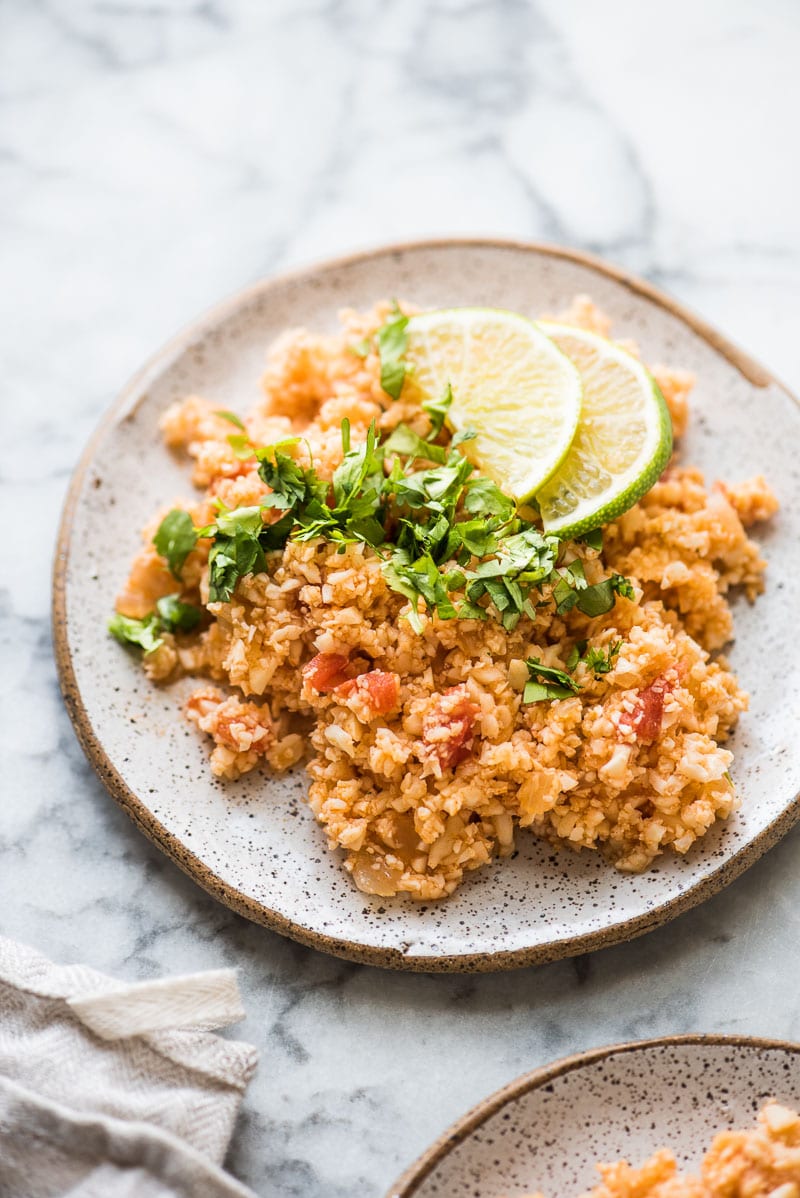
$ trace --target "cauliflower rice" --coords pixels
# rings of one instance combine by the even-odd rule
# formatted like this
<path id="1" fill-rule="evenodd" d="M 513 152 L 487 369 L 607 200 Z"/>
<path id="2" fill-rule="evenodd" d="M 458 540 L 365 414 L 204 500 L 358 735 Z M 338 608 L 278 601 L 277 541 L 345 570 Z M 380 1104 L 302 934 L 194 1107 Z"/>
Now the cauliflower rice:
<path id="1" fill-rule="evenodd" d="M 666 1149 L 661 1149 L 639 1168 L 633 1168 L 625 1161 L 597 1166 L 603 1180 L 582 1198 L 800 1198 L 800 1115 L 770 1100 L 760 1111 L 756 1127 L 743 1131 L 723 1131 L 716 1136 L 702 1162 L 699 1176 L 680 1174 L 674 1156 Z"/>
<path id="2" fill-rule="evenodd" d="M 741 587 L 751 601 L 762 588 L 764 562 L 745 528 L 772 515 L 778 505 L 763 478 L 707 486 L 700 471 L 673 462 L 641 502 L 605 529 L 602 552 L 575 541 L 567 546 L 567 560 L 581 559 L 590 584 L 618 571 L 633 581 L 633 598 L 618 597 L 610 613 L 591 619 L 576 609 L 558 616 L 546 588 L 534 623 L 525 615 L 511 632 L 494 620 L 443 619 L 420 608 L 421 633 L 408 622 L 409 600 L 388 587 L 377 553 L 364 544 L 339 545 L 322 539 L 292 543 L 268 556 L 268 570 L 242 576 L 229 602 L 208 603 L 208 541 L 199 541 L 182 568 L 181 598 L 205 607 L 210 618 L 197 632 L 169 634 L 144 659 L 144 670 L 157 683 L 188 674 L 206 679 L 187 704 L 186 715 L 213 743 L 210 762 L 213 774 L 232 780 L 260 765 L 281 771 L 307 758 L 310 806 L 362 892 L 433 900 L 452 894 L 466 873 L 512 851 L 521 828 L 560 846 L 599 851 L 620 870 L 641 871 L 666 849 L 682 854 L 739 806 L 729 775 L 732 754 L 722 746 L 748 701 L 718 650 L 731 638 L 730 588 Z M 291 452 L 327 478 L 342 459 L 341 420 L 349 419 L 354 440 L 363 439 L 372 420 L 383 434 L 402 421 L 423 432 L 427 418 L 417 405 L 383 393 L 375 351 L 359 357 L 352 346 L 379 328 L 390 307 L 382 303 L 370 314 L 343 313 L 343 332 L 326 336 L 291 330 L 273 344 L 263 382 L 264 399 L 244 420 L 251 440 L 266 445 L 298 432 L 303 438 Z M 255 504 L 268 492 L 252 461 L 241 461 L 227 440 L 234 430 L 211 401 L 193 396 L 167 410 L 161 423 L 166 444 L 194 459 L 193 482 L 205 495 L 182 505 L 199 527 L 214 519 L 214 498 L 231 508 Z M 563 670 L 573 647 L 581 641 L 607 653 L 621 642 L 609 672 L 598 676 L 582 661 L 574 669 L 580 693 L 548 702 L 522 703 L 527 657 Z M 177 589 L 175 579 L 151 543 L 162 513 L 145 534 L 116 610 L 139 619 Z M 684 430 L 692 378 L 684 372 L 655 367 L 678 436 Z M 605 334 L 608 322 L 582 297 L 560 318 Z"/>

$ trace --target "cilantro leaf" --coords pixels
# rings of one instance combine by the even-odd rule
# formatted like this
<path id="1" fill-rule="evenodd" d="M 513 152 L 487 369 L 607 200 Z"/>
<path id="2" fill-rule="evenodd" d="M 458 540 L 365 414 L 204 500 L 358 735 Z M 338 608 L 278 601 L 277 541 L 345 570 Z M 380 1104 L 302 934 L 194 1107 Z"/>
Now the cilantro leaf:
<path id="1" fill-rule="evenodd" d="M 586 587 L 580 594 L 576 602 L 578 609 L 586 615 L 592 618 L 606 613 L 613 608 L 616 595 L 620 594 L 631 600 L 634 596 L 634 591 L 630 581 L 618 574 L 614 574 L 607 579 L 599 583 Z"/>
<path id="2" fill-rule="evenodd" d="M 630 580 L 616 573 L 611 576 L 612 588 L 616 594 L 620 595 L 632 601 L 636 598 L 634 588 Z"/>
<path id="3" fill-rule="evenodd" d="M 421 593 L 415 579 L 410 578 L 407 564 L 393 558 L 383 564 L 381 569 L 384 578 L 391 589 L 405 596 L 410 602 L 410 609 L 406 616 L 415 632 L 422 633 L 423 627 L 418 610 L 418 601 Z"/>
<path id="4" fill-rule="evenodd" d="M 254 457 L 256 452 L 255 447 L 251 441 L 247 434 L 234 434 L 227 437 L 227 440 L 237 458 L 244 461 Z"/>
<path id="5" fill-rule="evenodd" d="M 460 541 L 472 556 L 482 558 L 497 552 L 498 540 L 489 522 L 484 519 L 474 519 L 465 521 L 460 521 L 453 526 L 453 530 Z"/>
<path id="6" fill-rule="evenodd" d="M 471 515 L 486 517 L 494 516 L 504 523 L 511 519 L 514 513 L 515 507 L 514 501 L 504 494 L 497 485 L 491 479 L 481 476 L 468 480 L 464 501 L 464 507 Z"/>
<path id="7" fill-rule="evenodd" d="M 404 315 L 395 301 L 392 314 L 376 334 L 376 341 L 380 362 L 380 379 L 382 390 L 396 401 L 401 392 L 406 372 L 406 367 L 404 359 L 407 347 L 407 340 L 406 328 L 410 319 Z"/>
<path id="8" fill-rule="evenodd" d="M 453 395 L 450 383 L 448 383 L 442 396 L 437 400 L 432 400 L 422 403 L 422 407 L 430 417 L 431 427 L 427 440 L 434 441 L 441 432 L 448 412 L 453 401 Z"/>
<path id="9" fill-rule="evenodd" d="M 343 422 L 343 442 L 346 446 L 343 460 L 333 473 L 332 484 L 335 502 L 338 509 L 346 509 L 352 505 L 368 479 L 377 480 L 377 485 L 372 486 L 372 491 L 379 492 L 383 482 L 382 455 L 376 452 L 378 438 L 374 420 L 369 427 L 365 443 L 354 449 L 350 448 L 349 422 Z"/>
<path id="10" fill-rule="evenodd" d="M 153 652 L 164 642 L 160 636 L 160 622 L 155 613 L 151 613 L 142 619 L 136 619 L 124 616 L 119 613 L 114 613 L 108 623 L 108 631 L 122 644 L 139 646 L 147 653 Z"/>
<path id="11" fill-rule="evenodd" d="M 209 554 L 209 603 L 226 602 L 231 598 L 238 581 L 244 575 L 263 570 L 265 566 L 264 551 L 256 538 L 243 531 L 232 535 L 217 534 Z"/>
<path id="12" fill-rule="evenodd" d="M 256 455 L 260 462 L 258 472 L 263 482 L 271 489 L 272 493 L 264 501 L 267 506 L 287 510 L 312 498 L 319 495 L 319 481 L 313 469 L 306 469 L 281 450 L 284 446 L 297 443 L 298 438 L 292 438 L 258 450 Z M 323 488 L 323 497 L 327 490 L 327 483 Z"/>
<path id="13" fill-rule="evenodd" d="M 600 648 L 590 646 L 583 659 L 588 668 L 592 670 L 596 676 L 607 674 L 613 667 L 615 659 L 618 655 L 622 646 L 622 640 L 617 640 L 605 652 Z"/>
<path id="14" fill-rule="evenodd" d="M 368 337 L 364 337 L 361 341 L 349 347 L 351 352 L 356 356 L 364 360 L 370 353 L 372 346 L 371 339 Z"/>
<path id="15" fill-rule="evenodd" d="M 414 561 L 406 562 L 401 550 L 393 556 L 383 567 L 384 576 L 391 587 L 411 600 L 412 608 L 409 619 L 416 631 L 422 631 L 416 607 L 417 596 L 421 595 L 429 609 L 436 612 L 442 619 L 453 619 L 456 614 L 455 608 L 449 596 L 445 578 L 429 553 L 424 553 Z"/>
<path id="16" fill-rule="evenodd" d="M 562 615 L 568 612 L 579 603 L 579 592 L 587 588 L 587 583 L 583 563 L 577 559 L 558 572 L 558 576 L 552 592 L 553 601 L 555 602 L 557 614 Z"/>
<path id="17" fill-rule="evenodd" d="M 445 449 L 424 439 L 414 432 L 408 425 L 401 423 L 392 432 L 383 445 L 384 451 L 389 454 L 400 454 L 413 460 L 418 458 L 444 465 L 447 459 L 447 453 Z"/>
<path id="18" fill-rule="evenodd" d="M 557 700 L 571 697 L 572 692 L 564 687 L 549 683 L 539 683 L 531 681 L 526 684 L 523 693 L 523 704 L 529 704 L 541 701 Z"/>
<path id="19" fill-rule="evenodd" d="M 279 520 L 269 523 L 264 523 L 258 537 L 260 544 L 265 552 L 275 551 L 283 548 L 292 532 L 295 520 L 294 514 L 290 511 L 284 514 Z"/>
<path id="20" fill-rule="evenodd" d="M 571 673 L 576 667 L 586 649 L 587 642 L 583 639 L 575 642 L 570 651 L 566 660 L 566 670 Z"/>
<path id="21" fill-rule="evenodd" d="M 579 691 L 580 687 L 568 673 L 557 668 L 544 666 L 538 658 L 529 658 L 526 663 L 531 681 L 526 684 L 523 694 L 523 700 L 524 704 L 546 700 L 567 698 Z"/>
<path id="22" fill-rule="evenodd" d="M 603 530 L 601 526 L 582 535 L 578 539 L 591 548 L 598 552 L 602 551 L 603 545 Z"/>
<path id="23" fill-rule="evenodd" d="M 173 594 L 160 598 L 157 602 L 156 607 L 158 618 L 163 629 L 170 632 L 181 631 L 190 631 L 198 625 L 202 618 L 203 613 L 201 608 L 181 601 L 179 594 Z"/>
<path id="24" fill-rule="evenodd" d="M 173 509 L 163 519 L 153 539 L 153 543 L 158 553 L 165 558 L 174 577 L 180 579 L 182 569 L 186 559 L 195 547 L 198 539 L 198 534 L 194 527 L 189 513 L 181 509 Z"/>
<path id="25" fill-rule="evenodd" d="M 239 416 L 232 412 L 227 410 L 217 410 L 214 414 L 226 420 L 237 427 L 243 432 L 245 431 L 245 425 Z"/>

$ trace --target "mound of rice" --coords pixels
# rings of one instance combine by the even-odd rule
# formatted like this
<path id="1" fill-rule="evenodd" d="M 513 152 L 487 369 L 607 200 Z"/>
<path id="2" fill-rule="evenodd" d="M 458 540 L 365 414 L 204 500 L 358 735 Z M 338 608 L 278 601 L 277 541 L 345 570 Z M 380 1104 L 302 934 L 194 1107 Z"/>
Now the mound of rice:
<path id="1" fill-rule="evenodd" d="M 659 1150 L 641 1167 L 633 1168 L 625 1161 L 597 1166 L 603 1181 L 582 1198 L 800 1198 L 800 1115 L 770 1100 L 761 1111 L 756 1128 L 744 1131 L 724 1131 L 717 1135 L 702 1162 L 700 1176 L 679 1174 L 675 1157 L 666 1149 Z"/>
<path id="2" fill-rule="evenodd" d="M 207 606 L 212 623 L 198 634 L 171 635 L 143 660 L 150 679 L 163 682 L 188 673 L 208 680 L 189 700 L 186 716 L 213 741 L 211 770 L 227 780 L 263 764 L 280 771 L 308 757 L 311 807 L 361 891 L 386 896 L 404 893 L 425 901 L 451 894 L 467 872 L 513 850 L 518 826 L 561 846 L 599 850 L 620 870 L 640 871 L 666 849 L 683 853 L 739 804 L 728 775 L 732 754 L 721 747 L 747 701 L 722 657 L 709 657 L 732 637 L 728 592 L 739 585 L 752 600 L 762 587 L 763 562 L 744 526 L 770 516 L 778 506 L 763 478 L 707 488 L 699 471 L 673 464 L 640 503 L 607 528 L 601 555 L 580 542 L 568 546 L 567 559 L 581 558 L 590 584 L 617 570 L 634 581 L 635 599 L 619 598 L 609 614 L 590 620 L 576 609 L 560 617 L 549 602 L 509 633 L 497 621 L 445 620 L 421 611 L 421 634 L 405 618 L 410 602 L 387 587 L 376 552 L 361 544 L 339 547 L 323 540 L 289 544 L 268 559 L 268 571 L 242 578 L 230 602 L 207 604 L 207 541 L 199 543 L 183 567 L 183 598 Z M 384 395 L 374 352 L 362 360 L 351 347 L 380 326 L 390 307 L 384 303 L 367 315 L 343 312 L 343 332 L 329 337 L 289 331 L 271 348 L 261 404 L 245 419 L 250 439 L 263 445 L 300 432 L 296 458 L 328 477 L 342 458 L 341 420 L 349 418 L 354 442 L 363 439 L 372 420 L 385 432 L 404 420 L 424 434 L 428 420 L 416 405 Z M 167 445 L 194 460 L 193 482 L 206 494 L 186 507 L 198 526 L 213 519 L 215 496 L 231 507 L 257 503 L 266 491 L 252 461 L 241 462 L 226 440 L 233 429 L 208 400 L 191 397 L 167 410 L 161 425 Z M 522 704 L 529 656 L 563 669 L 573 646 L 582 639 L 603 650 L 623 642 L 609 672 L 599 678 L 582 663 L 575 670 L 581 693 L 562 700 Z M 151 541 L 163 511 L 149 528 L 117 607 L 123 615 L 142 617 L 177 586 Z M 691 378 L 683 372 L 654 368 L 678 433 L 685 427 Z M 606 319 L 583 297 L 562 318 L 605 333 Z"/>

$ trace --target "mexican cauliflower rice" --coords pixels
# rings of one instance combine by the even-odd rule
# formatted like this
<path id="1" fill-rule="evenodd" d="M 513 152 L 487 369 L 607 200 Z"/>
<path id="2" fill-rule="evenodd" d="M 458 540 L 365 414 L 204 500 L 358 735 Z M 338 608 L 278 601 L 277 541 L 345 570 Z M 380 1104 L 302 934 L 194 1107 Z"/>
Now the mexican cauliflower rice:
<path id="1" fill-rule="evenodd" d="M 662 1148 L 640 1167 L 631 1167 L 626 1161 L 597 1165 L 603 1181 L 582 1198 L 800 1198 L 800 1115 L 774 1101 L 769 1101 L 759 1113 L 757 1125 L 753 1129 L 722 1131 L 715 1137 L 702 1162 L 699 1176 L 679 1173 L 676 1160 L 670 1151 Z"/>
<path id="2" fill-rule="evenodd" d="M 495 608 L 492 588 L 457 610 L 425 598 L 425 582 L 409 593 L 409 572 L 387 570 L 385 553 L 369 533 L 346 537 L 307 518 L 305 540 L 288 533 L 297 483 L 323 497 L 350 444 L 381 446 L 394 429 L 433 441 L 432 468 L 459 473 L 461 460 L 445 426 L 431 435 L 431 414 L 402 396 L 393 400 L 381 384 L 380 330 L 400 312 L 383 303 L 368 315 L 346 311 L 339 335 L 289 331 L 270 350 L 262 401 L 242 422 L 207 399 L 191 396 L 166 411 L 161 425 L 167 446 L 194 459 L 193 482 L 204 494 L 155 519 L 117 602 L 117 636 L 142 645 L 147 676 L 159 684 L 188 674 L 205 680 L 188 701 L 186 716 L 210 739 L 213 774 L 232 780 L 260 765 L 281 771 L 307 758 L 310 806 L 362 892 L 430 900 L 450 895 L 468 872 L 512 851 L 521 828 L 569 848 L 598 850 L 620 870 L 641 871 L 667 849 L 682 854 L 739 805 L 729 775 L 732 754 L 722 746 L 748 701 L 719 651 L 733 634 L 728 593 L 740 586 L 751 601 L 762 588 L 763 560 L 745 528 L 772 515 L 778 505 L 763 479 L 708 486 L 698 470 L 672 462 L 644 498 L 596 537 L 554 546 L 535 531 L 535 512 L 528 512 L 521 539 L 538 553 L 540 582 L 506 590 L 526 600 L 512 616 Z M 685 372 L 655 367 L 677 437 L 685 428 L 691 379 Z M 607 321 L 583 297 L 560 319 L 607 334 Z M 600 614 L 559 598 L 572 587 L 612 596 Z M 475 578 L 463 552 L 448 568 L 448 587 L 460 570 Z M 393 459 L 387 447 L 382 468 L 388 477 Z M 282 445 L 271 458 L 253 449 Z"/>

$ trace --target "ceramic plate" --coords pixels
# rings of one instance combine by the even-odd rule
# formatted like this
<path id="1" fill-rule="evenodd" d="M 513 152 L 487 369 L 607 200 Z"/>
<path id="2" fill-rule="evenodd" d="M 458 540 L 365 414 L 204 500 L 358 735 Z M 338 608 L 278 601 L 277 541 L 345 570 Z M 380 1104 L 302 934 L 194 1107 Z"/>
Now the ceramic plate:
<path id="1" fill-rule="evenodd" d="M 747 1038 L 712 1036 L 682 1036 L 593 1050 L 530 1073 L 484 1101 L 445 1133 L 397 1182 L 386 1198 L 506 1198 L 540 1191 L 548 1198 L 576 1198 L 600 1181 L 594 1163 L 626 1159 L 633 1165 L 641 1164 L 660 1147 L 669 1147 L 682 1169 L 696 1170 L 714 1135 L 720 1130 L 750 1127 L 766 1099 L 773 1098 L 797 1110 L 800 1106 L 800 1045 Z"/>
<path id="2" fill-rule="evenodd" d="M 448 241 L 379 249 L 259 284 L 212 310 L 155 356 L 122 394 L 91 441 L 70 488 L 58 545 L 54 587 L 55 644 L 62 688 L 80 740 L 103 781 L 144 832 L 211 893 L 239 912 L 310 945 L 353 959 L 416 970 L 484 970 L 548 960 L 629 938 L 667 920 L 720 889 L 783 835 L 799 813 L 800 739 L 796 736 L 800 691 L 775 700 L 774 663 L 797 644 L 795 592 L 780 581 L 800 577 L 800 539 L 795 535 L 793 513 L 800 509 L 800 409 L 772 377 L 693 316 L 648 286 L 586 256 L 550 247 L 479 241 Z M 303 802 L 305 777 L 301 769 L 282 781 L 255 774 L 236 784 L 215 783 L 208 772 L 206 742 L 185 724 L 179 710 L 191 680 L 162 691 L 147 683 L 134 660 L 105 637 L 106 620 L 138 543 L 138 530 L 158 508 L 191 491 L 186 470 L 163 449 L 157 427 L 160 414 L 174 399 L 196 391 L 229 408 L 247 409 L 257 398 L 266 345 L 289 325 L 332 330 L 341 306 L 369 306 L 378 297 L 398 294 L 422 306 L 493 305 L 533 314 L 560 309 L 577 292 L 589 292 L 612 316 L 619 334 L 637 339 L 648 362 L 666 361 L 697 373 L 691 430 L 684 444 L 685 460 L 733 480 L 764 471 L 780 497 L 784 512 L 761 537 L 770 566 L 767 590 L 755 609 L 737 600 L 732 664 L 753 699 L 735 737 L 735 780 L 743 801 L 742 812 L 718 828 L 685 858 L 665 858 L 642 876 L 620 875 L 592 854 L 559 853 L 522 832 L 517 855 L 469 876 L 453 898 L 435 905 L 371 898 L 357 892 Z"/>

